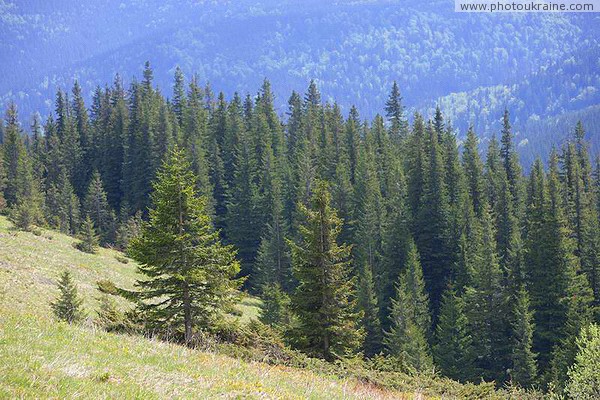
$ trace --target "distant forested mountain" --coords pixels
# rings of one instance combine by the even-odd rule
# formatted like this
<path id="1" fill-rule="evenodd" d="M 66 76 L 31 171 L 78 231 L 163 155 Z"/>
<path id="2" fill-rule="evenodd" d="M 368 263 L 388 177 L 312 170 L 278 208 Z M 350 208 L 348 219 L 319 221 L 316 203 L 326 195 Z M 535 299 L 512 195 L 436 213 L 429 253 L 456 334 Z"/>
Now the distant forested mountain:
<path id="1" fill-rule="evenodd" d="M 126 83 L 135 75 L 139 75 L 146 59 L 154 66 L 156 83 L 166 93 L 170 93 L 175 67 L 180 66 L 187 77 L 196 73 L 201 81 L 225 90 L 227 98 L 235 92 L 253 92 L 266 76 L 272 81 L 276 105 L 282 115 L 287 108 L 287 95 L 293 90 L 302 91 L 311 79 L 315 79 L 326 99 L 336 99 L 346 113 L 354 103 L 369 118 L 382 109 L 393 80 L 397 80 L 408 109 L 430 113 L 438 102 L 463 137 L 470 123 L 486 138 L 500 129 L 499 117 L 505 107 L 511 109 L 522 155 L 528 165 L 532 154 L 562 140 L 577 117 L 583 119 L 593 146 L 597 149 L 600 133 L 597 123 L 600 80 L 600 17 L 594 14 L 532 14 L 498 15 L 453 13 L 453 1 L 293 1 L 289 0 L 189 1 L 162 0 L 18 1 L 0 0 L 0 106 L 5 107 L 9 100 L 15 100 L 25 119 L 35 110 L 45 114 L 53 109 L 51 99 L 57 88 L 68 88 L 77 77 L 88 100 L 97 85 L 111 80 L 117 71 L 123 73 Z"/>

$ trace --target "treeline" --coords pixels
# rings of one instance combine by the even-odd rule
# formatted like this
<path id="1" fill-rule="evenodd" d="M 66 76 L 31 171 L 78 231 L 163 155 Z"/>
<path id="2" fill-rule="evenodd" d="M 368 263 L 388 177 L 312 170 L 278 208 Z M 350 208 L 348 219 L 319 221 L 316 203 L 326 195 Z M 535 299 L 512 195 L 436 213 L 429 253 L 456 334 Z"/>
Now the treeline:
<path id="1" fill-rule="evenodd" d="M 515 149 L 508 111 L 504 115 L 500 141 L 492 139 L 482 159 L 476 134 L 470 129 L 461 150 L 439 108 L 431 121 L 416 113 L 410 126 L 406 118 L 398 85 L 393 86 L 383 115 L 365 122 L 354 107 L 345 118 L 336 104 L 324 103 L 313 81 L 304 96 L 293 92 L 285 121 L 275 112 L 270 84 L 266 79 L 257 96 L 216 96 L 194 78 L 187 85 L 180 70 L 176 70 L 172 97 L 168 100 L 153 85 L 151 68 L 147 63 L 141 83 L 134 81 L 126 91 L 118 75 L 112 86 L 96 89 L 89 111 L 76 82 L 71 94 L 57 93 L 55 114 L 42 123 L 34 117 L 30 133 L 24 136 L 14 105 L 8 108 L 2 132 L 1 190 L 3 206 L 18 226 L 47 225 L 69 234 L 79 234 L 84 218 L 84 237 L 94 228 L 102 244 L 126 249 L 135 236 L 134 256 L 148 266 L 164 255 L 152 253 L 153 215 L 141 238 L 137 235 L 150 207 L 168 210 L 177 196 L 165 189 L 151 200 L 152 187 L 180 187 L 169 181 L 169 168 L 177 170 L 188 196 L 203 196 L 196 227 L 205 237 L 207 217 L 223 243 L 235 246 L 247 290 L 264 298 L 262 320 L 283 331 L 290 344 L 312 355 L 330 360 L 360 351 L 367 357 L 383 353 L 403 369 L 425 371 L 437 367 L 444 375 L 462 381 L 495 380 L 529 386 L 536 384 L 562 386 L 577 352 L 576 339 L 581 329 L 599 318 L 600 286 L 600 160 L 592 167 L 582 124 L 578 124 L 570 141 L 552 152 L 546 169 L 538 159 L 525 177 Z M 217 243 L 228 270 L 223 279 L 238 269 Z M 160 167 L 173 147 L 177 161 Z M 182 230 L 179 234 L 195 248 L 200 244 Z M 169 219 L 158 219 L 154 222 L 170 228 Z M 174 264 L 193 274 L 179 258 Z M 202 284 L 192 291 L 202 297 Z"/>

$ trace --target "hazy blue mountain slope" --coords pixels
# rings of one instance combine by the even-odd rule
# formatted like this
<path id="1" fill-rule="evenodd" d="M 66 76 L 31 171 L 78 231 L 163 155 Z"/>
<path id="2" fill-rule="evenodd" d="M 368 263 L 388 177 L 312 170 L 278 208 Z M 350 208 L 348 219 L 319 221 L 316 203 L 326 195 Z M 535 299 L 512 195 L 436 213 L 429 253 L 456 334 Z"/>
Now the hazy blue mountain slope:
<path id="1" fill-rule="evenodd" d="M 452 1 L 335 1 L 186 1 L 164 0 L 17 1 L 0 0 L 0 106 L 14 98 L 27 118 L 35 109 L 48 114 L 57 87 L 69 87 L 76 76 L 89 96 L 96 85 L 112 81 L 114 74 L 119 71 L 128 82 L 134 74 L 139 77 L 144 60 L 150 60 L 155 70 L 155 80 L 166 93 L 170 92 L 173 69 L 179 64 L 188 77 L 193 73 L 229 95 L 236 91 L 254 93 L 265 76 L 272 81 L 280 111 L 284 113 L 290 90 L 304 91 L 309 79 L 316 79 L 325 99 L 336 99 L 346 111 L 355 103 L 364 117 L 371 117 L 382 109 L 392 81 L 398 80 L 407 105 L 413 109 L 425 110 L 439 100 L 451 114 L 456 125 L 462 129 L 472 121 L 480 131 L 493 128 L 500 109 L 509 106 L 523 127 L 530 116 L 542 119 L 581 110 L 598 103 L 600 17 L 594 15 L 522 14 L 514 15 L 454 14 Z"/>

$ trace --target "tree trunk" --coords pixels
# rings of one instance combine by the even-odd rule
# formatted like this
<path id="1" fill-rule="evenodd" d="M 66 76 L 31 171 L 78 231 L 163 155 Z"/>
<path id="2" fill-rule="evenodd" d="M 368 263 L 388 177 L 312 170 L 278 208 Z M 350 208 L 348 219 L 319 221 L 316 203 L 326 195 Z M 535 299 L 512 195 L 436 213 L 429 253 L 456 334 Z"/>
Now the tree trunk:
<path id="1" fill-rule="evenodd" d="M 190 345 L 192 338 L 192 319 L 191 306 L 191 302 L 188 284 L 184 282 L 183 297 L 184 317 L 185 331 L 185 335 L 184 339 L 186 345 Z"/>

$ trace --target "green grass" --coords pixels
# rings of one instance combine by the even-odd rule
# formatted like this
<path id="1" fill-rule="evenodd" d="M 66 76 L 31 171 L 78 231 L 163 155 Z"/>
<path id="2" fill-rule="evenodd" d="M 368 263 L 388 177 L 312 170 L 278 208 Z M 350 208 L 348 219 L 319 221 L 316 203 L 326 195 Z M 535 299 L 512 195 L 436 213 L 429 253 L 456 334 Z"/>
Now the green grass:
<path id="1" fill-rule="evenodd" d="M 189 349 L 136 336 L 111 334 L 98 330 L 90 323 L 97 305 L 96 281 L 107 279 L 122 287 L 131 287 L 138 276 L 134 261 L 124 264 L 116 259 L 121 253 L 103 248 L 95 256 L 80 252 L 73 247 L 74 239 L 52 231 L 42 230 L 39 235 L 14 230 L 6 218 L 0 216 L 0 398 L 261 398 L 303 399 L 308 398 L 344 399 L 349 398 L 400 398 L 399 394 L 381 390 L 354 380 L 323 376 L 304 370 L 244 361 L 213 353 Z M 63 270 L 71 271 L 81 293 L 89 318 L 82 326 L 72 326 L 53 320 L 49 304 L 57 293 L 55 282 Z M 247 297 L 238 305 L 243 323 L 257 316 L 259 300 Z"/>

